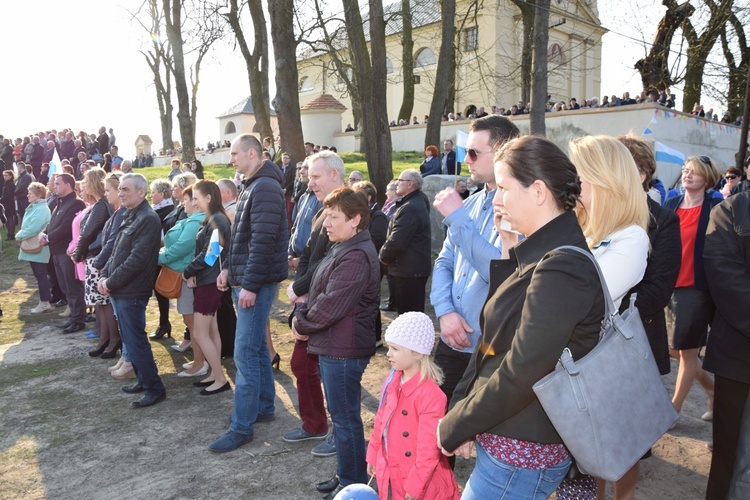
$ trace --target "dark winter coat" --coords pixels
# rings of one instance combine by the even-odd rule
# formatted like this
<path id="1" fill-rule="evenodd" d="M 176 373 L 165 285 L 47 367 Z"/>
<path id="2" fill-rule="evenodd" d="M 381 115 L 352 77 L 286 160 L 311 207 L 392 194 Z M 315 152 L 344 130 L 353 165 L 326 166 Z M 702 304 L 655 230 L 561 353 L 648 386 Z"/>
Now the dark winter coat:
<path id="1" fill-rule="evenodd" d="M 288 276 L 287 247 L 289 236 L 285 200 L 281 186 L 282 181 L 280 168 L 266 159 L 253 176 L 243 182 L 244 188 L 239 197 L 232 232 L 231 244 L 228 255 L 222 266 L 229 271 L 229 286 L 240 286 L 246 290 L 257 293 L 263 285 L 282 282 Z"/>
<path id="2" fill-rule="evenodd" d="M 145 199 L 138 206 L 126 211 L 115 241 L 113 252 L 102 272 L 102 277 L 107 279 L 106 284 L 114 298 L 142 299 L 151 297 L 156 275 L 160 243 L 161 226 L 158 216 Z"/>
<path id="3" fill-rule="evenodd" d="M 387 238 L 379 253 L 380 260 L 388 266 L 388 274 L 393 276 L 407 278 L 429 276 L 432 267 L 431 260 L 431 228 L 428 207 L 421 191 L 413 191 L 396 202 L 397 208 L 389 223 Z"/>

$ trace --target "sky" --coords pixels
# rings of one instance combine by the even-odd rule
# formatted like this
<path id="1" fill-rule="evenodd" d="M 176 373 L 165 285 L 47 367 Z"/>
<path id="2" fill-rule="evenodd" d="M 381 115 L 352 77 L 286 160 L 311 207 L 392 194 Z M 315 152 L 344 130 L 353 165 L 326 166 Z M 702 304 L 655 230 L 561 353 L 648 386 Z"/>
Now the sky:
<path id="1" fill-rule="evenodd" d="M 161 130 L 151 72 L 139 51 L 150 43 L 150 36 L 131 17 L 144 0 L 76 0 L 69 2 L 54 0 L 36 0 L 33 9 L 18 1 L 4 2 L 2 12 L 3 28 L 0 32 L 0 44 L 6 55 L 0 91 L 0 134 L 13 138 L 44 130 L 70 128 L 76 131 L 96 132 L 101 125 L 113 128 L 122 157 L 130 158 L 135 154 L 134 142 L 139 134 L 150 135 L 156 150 L 161 146 Z M 644 45 L 624 37 L 620 33 L 650 42 L 665 8 L 657 2 L 600 0 L 598 4 L 601 24 L 612 31 L 603 37 L 602 92 L 611 95 L 629 91 L 633 94 L 641 89 L 640 78 L 632 65 L 644 55 Z M 219 42 L 203 64 L 200 76 L 196 144 L 204 148 L 207 142 L 219 140 L 219 124 L 216 117 L 247 97 L 250 92 L 244 60 L 229 36 L 227 42 Z M 179 141 L 179 131 L 176 119 L 172 137 Z M 682 98 L 680 89 L 676 87 L 678 109 Z M 719 110 L 718 103 L 706 102 L 706 106 Z M 273 88 L 273 75 L 269 76 Z"/>

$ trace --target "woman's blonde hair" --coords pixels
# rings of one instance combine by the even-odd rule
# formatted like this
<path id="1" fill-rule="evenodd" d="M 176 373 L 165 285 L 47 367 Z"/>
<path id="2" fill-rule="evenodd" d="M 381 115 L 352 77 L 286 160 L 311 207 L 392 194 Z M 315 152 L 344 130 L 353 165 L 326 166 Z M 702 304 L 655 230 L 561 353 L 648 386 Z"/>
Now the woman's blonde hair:
<path id="1" fill-rule="evenodd" d="M 576 209 L 579 222 L 591 248 L 596 246 L 610 234 L 634 224 L 647 231 L 649 218 L 648 206 L 643 190 L 638 169 L 629 150 L 615 138 L 607 136 L 585 136 L 569 142 L 569 155 L 579 174 L 591 187 L 591 199 L 588 211 L 579 203 Z"/>
<path id="2" fill-rule="evenodd" d="M 86 184 L 86 189 L 91 191 L 96 201 L 104 197 L 105 195 L 105 188 L 104 181 L 107 176 L 106 172 L 103 168 L 95 167 L 86 171 L 84 177 Z"/>
<path id="3" fill-rule="evenodd" d="M 713 188 L 718 182 L 721 177 L 721 172 L 714 160 L 707 156 L 688 156 L 683 164 L 683 168 L 689 164 L 692 166 L 695 173 L 703 178 L 706 184 L 704 188 L 706 190 Z"/>

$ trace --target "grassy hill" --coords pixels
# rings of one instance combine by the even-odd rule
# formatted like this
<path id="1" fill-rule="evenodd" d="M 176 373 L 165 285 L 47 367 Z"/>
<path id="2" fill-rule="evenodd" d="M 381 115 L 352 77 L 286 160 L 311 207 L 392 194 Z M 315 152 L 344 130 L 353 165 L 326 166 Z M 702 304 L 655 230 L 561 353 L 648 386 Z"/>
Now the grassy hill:
<path id="1" fill-rule="evenodd" d="M 418 169 L 424 158 L 419 152 L 393 152 L 393 174 L 395 179 L 404 170 L 409 168 Z M 341 156 L 344 162 L 346 168 L 347 176 L 351 171 L 356 170 L 363 172 L 365 179 L 369 179 L 364 153 L 342 153 Z M 234 168 L 228 165 L 222 164 L 204 165 L 205 179 L 217 180 L 221 178 L 233 178 L 235 174 Z M 158 178 L 166 178 L 171 169 L 170 165 L 137 169 L 136 172 L 144 175 L 147 179 L 150 182 Z"/>

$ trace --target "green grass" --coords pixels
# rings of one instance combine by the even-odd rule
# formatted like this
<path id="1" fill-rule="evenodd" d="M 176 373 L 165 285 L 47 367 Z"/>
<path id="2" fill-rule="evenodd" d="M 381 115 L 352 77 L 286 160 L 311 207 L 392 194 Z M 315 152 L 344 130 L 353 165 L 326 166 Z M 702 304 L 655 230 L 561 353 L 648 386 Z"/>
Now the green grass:
<path id="1" fill-rule="evenodd" d="M 394 152 L 392 156 L 392 163 L 393 175 L 395 179 L 404 170 L 409 168 L 418 169 L 424 158 L 422 154 L 418 152 Z M 354 170 L 361 171 L 364 175 L 365 179 L 369 179 L 365 157 L 364 153 L 341 153 L 340 155 L 344 162 L 347 175 Z M 235 174 L 234 168 L 223 164 L 204 165 L 205 179 L 217 180 L 223 178 L 233 178 Z M 166 178 L 172 168 L 168 166 L 150 167 L 138 169 L 135 171 L 144 175 L 150 183 L 152 181 L 158 178 Z"/>

